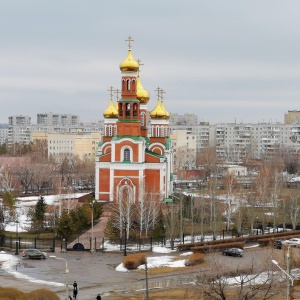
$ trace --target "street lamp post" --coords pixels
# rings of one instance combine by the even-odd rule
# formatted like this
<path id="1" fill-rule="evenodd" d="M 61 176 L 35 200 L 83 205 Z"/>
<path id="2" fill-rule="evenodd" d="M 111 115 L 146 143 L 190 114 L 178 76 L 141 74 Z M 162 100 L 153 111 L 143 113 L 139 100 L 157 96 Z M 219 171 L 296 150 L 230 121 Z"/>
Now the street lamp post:
<path id="1" fill-rule="evenodd" d="M 66 284 L 65 282 L 66 288 L 66 299 L 69 300 L 69 271 L 67 261 L 66 259 L 57 257 L 55 256 L 50 256 L 48 257 L 53 258 L 59 260 L 63 260 L 65 261 L 65 265 L 66 279 Z"/>
<path id="2" fill-rule="evenodd" d="M 294 286 L 294 282 L 295 278 L 292 277 L 289 273 L 289 258 L 290 260 L 289 254 L 290 246 L 288 246 L 286 260 L 287 258 L 287 271 L 286 271 L 282 268 L 281 268 L 279 264 L 276 260 L 272 260 L 272 263 L 275 265 L 286 275 L 287 279 L 287 285 L 286 300 L 293 300 L 294 298 L 293 294 Z M 290 285 L 288 280 L 292 281 Z"/>
<path id="3" fill-rule="evenodd" d="M 19 221 L 17 220 L 15 221 L 16 227 L 16 250 L 15 255 L 18 255 L 19 253 L 19 244 L 18 229 Z"/>
<path id="4" fill-rule="evenodd" d="M 146 283 L 146 300 L 150 299 L 149 298 L 149 294 L 148 279 L 148 272 L 147 257 L 145 263 L 145 267 Z"/>
<path id="5" fill-rule="evenodd" d="M 90 204 L 92 208 L 92 221 L 91 236 L 91 248 L 90 252 L 93 253 L 95 253 L 95 250 L 93 244 L 94 246 L 94 235 L 93 231 L 94 215 L 94 204 L 96 201 L 97 200 L 92 200 L 92 202 Z"/>

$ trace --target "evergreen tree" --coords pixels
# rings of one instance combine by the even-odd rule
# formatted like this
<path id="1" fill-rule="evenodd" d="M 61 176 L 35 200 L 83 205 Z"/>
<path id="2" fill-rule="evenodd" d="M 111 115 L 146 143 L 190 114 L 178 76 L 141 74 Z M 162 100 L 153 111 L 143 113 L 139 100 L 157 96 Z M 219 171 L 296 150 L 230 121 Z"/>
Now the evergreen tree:
<path id="1" fill-rule="evenodd" d="M 66 211 L 63 211 L 61 215 L 58 223 L 56 229 L 57 235 L 61 237 L 66 238 L 74 233 L 75 226 L 71 215 Z"/>
<path id="2" fill-rule="evenodd" d="M 44 197 L 40 196 L 40 197 L 35 207 L 31 212 L 31 216 L 32 224 L 33 229 L 39 234 L 44 227 L 45 217 L 46 210 L 47 208 L 47 204 Z"/>

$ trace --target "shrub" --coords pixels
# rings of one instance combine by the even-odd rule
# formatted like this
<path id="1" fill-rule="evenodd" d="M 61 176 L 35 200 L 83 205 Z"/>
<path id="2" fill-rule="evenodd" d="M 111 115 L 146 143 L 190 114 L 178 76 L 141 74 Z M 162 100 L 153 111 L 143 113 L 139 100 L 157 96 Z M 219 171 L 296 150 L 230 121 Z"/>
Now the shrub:
<path id="1" fill-rule="evenodd" d="M 20 299 L 25 300 L 58 300 L 61 298 L 54 293 L 54 292 L 44 289 L 40 289 L 27 293 Z"/>
<path id="2" fill-rule="evenodd" d="M 204 259 L 205 255 L 201 253 L 193 253 L 195 254 L 191 254 L 188 259 L 186 264 L 192 266 L 200 264 L 204 262 Z"/>
<path id="3" fill-rule="evenodd" d="M 206 253 L 219 251 L 228 248 L 239 248 L 243 249 L 244 247 L 244 243 L 242 242 L 237 242 L 233 243 L 222 244 L 203 246 L 195 247 L 191 248 L 192 251 L 196 253 Z"/>
<path id="4" fill-rule="evenodd" d="M 24 293 L 14 288 L 0 288 L 0 299 L 7 299 L 16 300 L 21 298 Z"/>
<path id="5" fill-rule="evenodd" d="M 138 253 L 140 254 L 134 254 L 127 256 L 123 258 L 123 265 L 128 269 L 135 269 L 139 266 L 146 263 L 146 258 L 144 254 L 142 253 Z"/>

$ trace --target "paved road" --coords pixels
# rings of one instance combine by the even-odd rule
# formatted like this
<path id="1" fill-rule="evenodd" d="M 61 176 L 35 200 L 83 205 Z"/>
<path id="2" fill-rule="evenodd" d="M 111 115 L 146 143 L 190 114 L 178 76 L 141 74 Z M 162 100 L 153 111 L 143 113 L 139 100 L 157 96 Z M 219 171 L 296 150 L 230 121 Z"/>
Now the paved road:
<path id="1" fill-rule="evenodd" d="M 135 271 L 127 272 L 118 272 L 114 268 L 121 263 L 123 258 L 123 253 L 102 253 L 76 252 L 60 253 L 59 248 L 55 254 L 59 258 L 67 260 L 69 271 L 69 283 L 71 284 L 76 280 L 78 284 L 79 291 L 77 299 L 82 300 L 95 299 L 97 294 L 101 293 L 103 299 L 113 299 L 110 292 L 117 291 L 126 294 L 145 288 L 145 273 Z M 0 270 L 0 286 L 7 286 L 15 287 L 24 291 L 31 291 L 35 289 L 44 288 L 54 291 L 63 299 L 65 299 L 65 289 L 66 273 L 65 275 L 66 264 L 64 260 L 59 260 L 51 258 L 44 260 L 32 260 L 22 259 L 19 254 L 19 262 L 10 273 Z M 175 273 L 152 276 L 149 276 L 149 288 L 161 286 L 166 286 L 177 285 L 183 282 L 188 282 L 192 280 L 196 270 L 184 269 Z M 254 261 L 259 264 L 261 259 L 265 259 L 269 256 L 268 249 L 258 249 L 246 252 L 244 258 L 225 257 L 219 254 L 207 256 L 208 261 L 216 258 L 221 259 L 229 267 L 235 268 L 241 264 L 246 262 L 250 264 Z M 150 256 L 167 255 L 154 253 Z M 72 294 L 72 288 L 70 285 L 70 294 Z M 276 250 L 278 255 L 280 250 Z M 179 255 L 175 253 L 171 255 Z M 38 283 L 36 279 L 40 280 Z"/>

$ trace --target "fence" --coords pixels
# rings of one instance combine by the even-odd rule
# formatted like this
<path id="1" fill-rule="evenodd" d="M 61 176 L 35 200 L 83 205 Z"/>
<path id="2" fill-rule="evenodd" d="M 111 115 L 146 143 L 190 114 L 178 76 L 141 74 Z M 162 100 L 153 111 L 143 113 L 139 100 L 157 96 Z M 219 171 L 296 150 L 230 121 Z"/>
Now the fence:
<path id="1" fill-rule="evenodd" d="M 224 230 L 213 232 L 195 233 L 193 236 L 184 234 L 181 236 L 167 237 L 163 236 L 159 237 L 138 238 L 130 238 L 126 239 L 122 238 L 117 239 L 113 239 L 94 237 L 93 240 L 89 237 L 84 239 L 79 237 L 70 244 L 67 239 L 63 239 L 61 243 L 61 250 L 72 251 L 97 251 L 101 252 L 108 251 L 128 251 L 132 252 L 147 251 L 152 251 L 153 247 L 167 247 L 174 249 L 180 244 L 221 239 L 254 235 L 259 235 L 283 231 L 280 229 L 267 228 L 266 230 L 256 229 L 251 230 L 249 229 L 245 229 L 241 232 L 237 234 L 236 230 Z"/>
<path id="2" fill-rule="evenodd" d="M 1 249 L 2 248 L 13 250 L 17 250 L 15 251 L 17 252 L 22 249 L 27 249 L 32 248 L 39 249 L 41 250 L 54 252 L 55 250 L 55 240 L 53 237 L 52 239 L 46 238 L 27 238 L 17 237 L 7 236 L 3 244 L 0 245 Z"/>
<path id="3" fill-rule="evenodd" d="M 0 245 L 1 249 L 7 249 L 19 251 L 20 250 L 32 248 L 48 251 L 55 252 L 55 247 L 60 247 L 61 251 L 97 251 L 101 252 L 108 251 L 128 251 L 132 252 L 147 251 L 152 251 L 153 247 L 167 247 L 174 249 L 180 244 L 203 241 L 207 241 L 215 239 L 223 239 L 233 237 L 241 236 L 258 235 L 279 232 L 283 230 L 281 229 L 267 228 L 266 230 L 256 229 L 251 230 L 249 229 L 245 230 L 237 235 L 233 230 L 229 231 L 223 230 L 215 232 L 196 233 L 193 236 L 184 234 L 182 236 L 170 237 L 166 237 L 164 236 L 158 237 L 118 239 L 111 239 L 95 237 L 93 239 L 89 238 L 83 239 L 79 237 L 71 242 L 67 239 L 63 239 L 59 242 L 53 238 L 28 238 L 7 236 L 3 244 Z"/>

